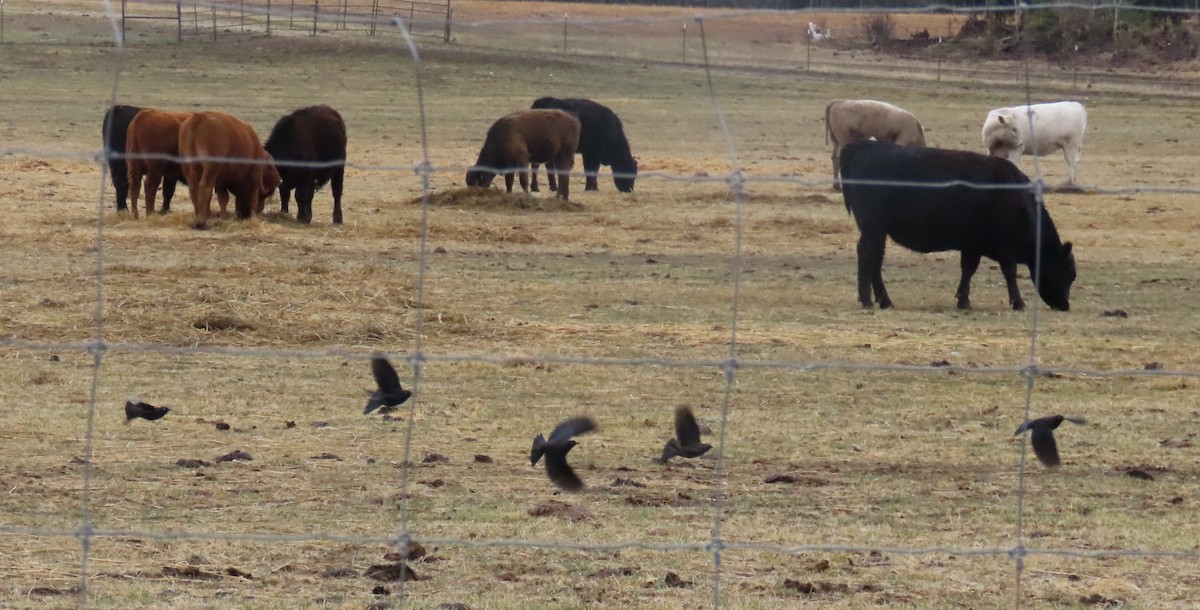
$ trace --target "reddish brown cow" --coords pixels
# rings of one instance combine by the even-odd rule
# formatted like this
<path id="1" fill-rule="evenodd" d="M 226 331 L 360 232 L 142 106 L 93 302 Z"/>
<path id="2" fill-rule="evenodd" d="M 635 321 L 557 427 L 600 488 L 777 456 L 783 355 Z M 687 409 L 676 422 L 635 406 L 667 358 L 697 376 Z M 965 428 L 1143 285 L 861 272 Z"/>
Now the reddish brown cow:
<path id="1" fill-rule="evenodd" d="M 179 151 L 183 161 L 183 171 L 187 181 L 195 212 L 194 229 L 206 229 L 213 192 L 217 194 L 222 217 L 226 217 L 226 203 L 230 194 L 235 198 L 235 210 L 239 219 L 245 219 L 262 211 L 264 202 L 280 184 L 281 179 L 271 156 L 263 147 L 253 128 L 245 121 L 224 112 L 208 111 L 196 113 L 182 124 L 179 134 Z"/>
<path id="2" fill-rule="evenodd" d="M 497 120 L 488 131 L 484 145 L 474 166 L 469 169 L 466 176 L 466 186 L 489 187 L 498 172 L 504 174 L 507 192 L 512 193 L 514 173 L 519 175 L 520 185 L 525 192 L 529 191 L 529 163 L 545 163 L 550 175 L 559 175 L 557 196 L 567 201 L 569 195 L 569 173 L 573 166 L 575 153 L 579 143 L 581 128 L 580 121 L 574 115 L 558 109 L 533 109 L 512 113 Z"/>
<path id="3" fill-rule="evenodd" d="M 145 176 L 145 203 L 147 217 L 154 211 L 155 192 L 164 181 L 172 184 L 183 176 L 178 163 L 169 159 L 179 157 L 178 138 L 180 125 L 193 114 L 186 112 L 172 112 L 146 108 L 137 113 L 129 124 L 126 134 L 127 173 L 130 190 L 130 208 L 134 218 L 138 218 L 137 199 Z M 164 188 L 164 211 L 167 200 Z M 141 158 L 135 155 L 154 155 Z"/>

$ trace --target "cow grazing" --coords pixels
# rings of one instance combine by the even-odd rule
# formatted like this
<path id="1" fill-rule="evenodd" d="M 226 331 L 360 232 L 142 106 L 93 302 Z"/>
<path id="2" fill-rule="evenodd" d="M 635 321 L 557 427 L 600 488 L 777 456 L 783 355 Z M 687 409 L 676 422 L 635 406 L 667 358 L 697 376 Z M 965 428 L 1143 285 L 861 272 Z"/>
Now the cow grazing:
<path id="1" fill-rule="evenodd" d="M 1057 102 L 995 109 L 989 112 L 982 129 L 983 144 L 991 156 L 1005 158 L 1016 164 L 1023 154 L 1045 156 L 1061 149 L 1067 166 L 1069 184 L 1075 185 L 1077 164 L 1081 157 L 1087 118 L 1083 105 L 1077 102 Z"/>
<path id="2" fill-rule="evenodd" d="M 512 192 L 514 173 L 519 173 L 520 185 L 525 192 L 529 192 L 529 175 L 527 169 L 530 163 L 545 163 L 550 174 L 559 173 L 557 196 L 566 201 L 569 197 L 569 173 L 573 166 L 581 131 L 580 121 L 570 113 L 555 109 L 536 109 L 515 112 L 499 119 L 490 127 L 476 164 L 467 171 L 466 186 L 489 187 L 496 175 L 495 168 L 504 174 L 507 192 Z"/>
<path id="3" fill-rule="evenodd" d="M 217 194 L 222 216 L 226 215 L 226 203 L 230 194 L 234 197 L 237 217 L 242 220 L 262 211 L 264 201 L 282 181 L 270 155 L 262 146 L 258 137 L 250 125 L 238 118 L 223 112 L 207 111 L 197 113 L 183 122 L 179 134 L 179 150 L 195 213 L 194 229 L 206 229 L 212 195 Z"/>
<path id="4" fill-rule="evenodd" d="M 1017 311 L 1025 307 L 1016 283 L 1016 264 L 1028 265 L 1031 277 L 1036 277 L 1038 208 L 1035 196 L 1027 189 L 995 188 L 1002 185 L 1029 185 L 1029 179 L 1009 161 L 971 152 L 921 147 L 901 147 L 890 143 L 865 141 L 846 146 L 841 154 L 845 204 L 861 231 L 857 247 L 859 300 L 865 308 L 872 308 L 872 287 L 881 309 L 893 307 L 880 275 L 887 237 L 904 247 L 922 253 L 955 250 L 961 251 L 961 277 L 956 296 L 958 308 L 970 308 L 969 283 L 983 255 L 998 262 L 1005 278 L 1011 306 Z M 1044 207 L 1041 211 L 1040 281 L 1034 280 L 1042 300 L 1053 309 L 1065 311 L 1069 309 L 1069 290 L 1077 274 L 1071 242 L 1062 243 L 1051 219 Z M 944 186 L 864 184 L 855 181 L 934 182 Z M 943 185 L 953 181 L 991 186 L 983 189 L 961 184 Z"/>
<path id="5" fill-rule="evenodd" d="M 585 174 L 585 191 L 598 191 L 597 176 L 601 164 L 612 167 L 614 184 L 620 192 L 633 192 L 637 171 L 637 163 L 633 156 L 620 119 L 610 108 L 588 99 L 543 97 L 534 101 L 531 107 L 535 109 L 560 109 L 575 115 L 581 123 L 580 139 L 577 151 L 582 155 Z M 537 164 L 532 169 L 533 175 L 531 189 L 537 191 Z M 549 175 L 548 180 L 551 190 L 556 189 L 554 175 Z"/>
<path id="6" fill-rule="evenodd" d="M 126 161 L 130 194 L 131 211 L 134 218 L 138 217 L 137 202 L 139 190 L 145 177 L 145 203 L 147 216 L 153 213 L 155 193 L 161 183 L 164 191 L 164 212 L 169 210 L 167 190 L 173 195 L 175 183 L 183 179 L 183 174 L 179 163 L 170 159 L 179 157 L 178 143 L 180 125 L 192 114 L 188 112 L 172 112 L 146 108 L 139 111 L 129 124 L 126 136 Z"/>
<path id="7" fill-rule="evenodd" d="M 926 146 L 923 126 L 912 113 L 889 103 L 872 100 L 853 100 L 839 99 L 829 103 L 825 109 L 826 143 L 833 143 L 832 157 L 834 190 L 840 190 L 840 154 L 843 148 L 850 143 L 873 138 L 879 141 L 889 142 L 904 146 Z"/>
<path id="8" fill-rule="evenodd" d="M 312 202 L 315 192 L 328 182 L 331 186 L 334 203 L 332 222 L 339 225 L 343 221 L 341 202 L 347 141 L 345 124 L 340 114 L 334 109 L 323 104 L 299 109 L 279 119 L 274 126 L 264 146 L 274 159 L 282 181 L 279 188 L 282 212 L 287 212 L 292 189 L 296 190 L 297 220 L 310 224 L 312 217 Z M 323 165 L 319 167 L 289 165 L 288 161 Z"/>
<path id="9" fill-rule="evenodd" d="M 119 212 L 128 209 L 128 197 L 129 185 L 126 162 L 123 156 L 126 150 L 126 135 L 129 124 L 141 109 L 140 107 L 124 105 L 115 105 L 107 109 L 102 120 L 102 142 L 111 176 L 111 181 L 117 193 L 116 207 Z M 164 185 L 164 209 L 168 204 L 169 200 L 173 195 L 174 181 Z"/>

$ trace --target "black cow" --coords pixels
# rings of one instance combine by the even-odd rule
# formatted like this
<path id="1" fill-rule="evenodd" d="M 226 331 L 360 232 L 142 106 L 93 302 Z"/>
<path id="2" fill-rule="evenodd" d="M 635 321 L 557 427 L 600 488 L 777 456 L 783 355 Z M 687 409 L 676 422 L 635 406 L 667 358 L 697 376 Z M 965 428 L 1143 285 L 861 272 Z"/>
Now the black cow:
<path id="1" fill-rule="evenodd" d="M 279 119 L 273 128 L 264 146 L 274 159 L 282 181 L 279 189 L 283 212 L 287 212 L 292 189 L 296 189 L 297 221 L 310 224 L 312 217 L 312 202 L 315 192 L 328 182 L 331 186 L 334 203 L 332 220 L 335 225 L 343 223 L 341 202 L 347 141 L 345 124 L 340 114 L 328 105 L 318 105 L 299 109 Z M 311 164 L 323 164 L 319 167 L 289 165 L 289 161 Z"/>
<path id="2" fill-rule="evenodd" d="M 126 150 L 127 132 L 129 125 L 142 108 L 128 105 L 114 105 L 105 112 L 102 123 L 102 142 L 108 161 L 112 182 L 117 194 L 117 211 L 124 211 L 128 209 L 128 200 L 129 182 L 126 163 L 123 158 L 113 157 L 113 153 L 124 154 Z M 162 187 L 163 191 L 162 213 L 168 213 L 177 182 L 183 182 L 182 176 L 177 178 L 164 180 Z"/>
<path id="3" fill-rule="evenodd" d="M 603 105 L 588 99 L 543 97 L 533 101 L 531 109 L 561 109 L 576 115 L 580 121 L 582 129 L 577 151 L 582 155 L 585 174 L 585 191 L 598 191 L 597 174 L 601 165 L 608 165 L 612 168 L 614 185 L 620 192 L 632 192 L 637 172 L 637 162 L 633 157 L 620 120 L 612 110 Z M 533 180 L 530 189 L 537 192 L 537 164 L 532 167 Z M 549 174 L 548 179 L 551 190 L 555 190 L 555 177 Z"/>
<path id="4" fill-rule="evenodd" d="M 871 291 L 882 309 L 893 306 L 882 281 L 881 270 L 886 241 L 889 236 L 899 245 L 922 253 L 953 250 L 961 251 L 961 280 L 956 294 L 959 308 L 970 308 L 969 283 L 983 255 L 999 263 L 1007 285 L 1010 303 L 1015 311 L 1025 307 L 1016 283 L 1016 264 L 1026 264 L 1035 278 L 1037 201 L 1030 189 L 995 188 L 1000 185 L 1029 185 L 1029 178 L 1008 161 L 971 152 L 921 147 L 902 147 L 886 142 L 864 141 L 849 145 L 841 152 L 845 205 L 861 230 L 857 248 L 859 300 L 865 308 L 872 308 Z M 1055 310 L 1069 310 L 1069 290 L 1077 275 L 1071 242 L 1062 243 L 1051 219 L 1044 207 L 1041 212 L 1041 281 L 1033 280 L 1043 301 Z M 982 189 L 960 184 L 937 186 L 863 184 L 850 181 L 950 182 L 957 181 L 994 186 Z"/>

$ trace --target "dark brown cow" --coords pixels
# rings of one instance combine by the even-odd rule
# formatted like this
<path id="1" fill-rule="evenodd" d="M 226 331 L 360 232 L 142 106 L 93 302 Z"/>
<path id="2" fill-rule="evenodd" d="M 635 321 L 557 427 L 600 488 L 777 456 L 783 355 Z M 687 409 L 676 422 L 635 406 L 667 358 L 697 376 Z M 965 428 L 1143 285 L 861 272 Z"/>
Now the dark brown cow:
<path id="1" fill-rule="evenodd" d="M 245 219 L 262 211 L 264 201 L 280 185 L 281 179 L 271 156 L 263 147 L 253 128 L 245 121 L 224 112 L 208 111 L 196 113 L 184 122 L 179 131 L 179 150 L 195 213 L 194 229 L 206 229 L 213 192 L 217 193 L 223 218 L 226 214 L 225 204 L 230 194 L 235 198 L 235 207 L 238 219 Z"/>
<path id="2" fill-rule="evenodd" d="M 507 192 L 512 192 L 514 173 L 519 173 L 521 188 L 529 193 L 529 163 L 545 163 L 548 172 L 556 173 L 560 176 L 557 192 L 558 197 L 567 200 L 569 196 L 569 173 L 572 169 L 581 131 L 580 121 L 570 113 L 555 109 L 534 109 L 516 112 L 498 119 L 488 131 L 485 142 L 475 165 L 468 170 L 466 177 L 467 186 L 489 187 L 497 173 L 504 173 Z"/>
<path id="3" fill-rule="evenodd" d="M 178 163 L 169 159 L 179 157 L 178 143 L 179 127 L 193 113 L 185 112 L 172 112 L 146 108 L 137 113 L 130 123 L 126 135 L 126 157 L 131 211 L 134 218 L 138 218 L 137 199 L 145 176 L 145 201 L 147 217 L 153 212 L 155 194 L 161 183 L 170 184 L 173 192 L 174 182 L 182 178 L 182 171 Z M 164 187 L 164 201 L 167 194 Z"/>
<path id="4" fill-rule="evenodd" d="M 282 179 L 280 187 L 281 210 L 287 213 L 291 190 L 296 189 L 297 221 L 310 224 L 312 217 L 312 202 L 314 195 L 326 182 L 330 182 L 334 204 L 332 222 L 340 225 L 343 219 L 341 202 L 347 141 L 345 124 L 340 114 L 326 104 L 299 109 L 279 119 L 273 128 L 264 146 L 274 159 Z M 289 161 L 321 165 L 319 166 L 289 165 Z"/>

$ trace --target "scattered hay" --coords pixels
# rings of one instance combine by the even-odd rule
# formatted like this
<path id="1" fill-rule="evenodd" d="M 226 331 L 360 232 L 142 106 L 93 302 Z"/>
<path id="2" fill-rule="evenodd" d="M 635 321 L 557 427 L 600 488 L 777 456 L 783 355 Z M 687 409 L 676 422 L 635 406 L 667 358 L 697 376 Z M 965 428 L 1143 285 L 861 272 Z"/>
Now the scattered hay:
<path id="1" fill-rule="evenodd" d="M 528 210 L 548 212 L 576 212 L 584 210 L 584 206 L 576 202 L 564 201 L 549 193 L 539 197 L 528 193 L 508 193 L 501 189 L 467 187 L 432 193 L 429 199 L 430 205 L 499 211 L 516 210 Z M 416 197 L 409 201 L 414 204 L 421 204 L 424 197 Z"/>
<path id="2" fill-rule="evenodd" d="M 252 331 L 256 328 L 253 323 L 247 322 L 231 316 L 221 315 L 213 315 L 199 318 L 191 322 L 191 326 L 194 328 L 211 332 L 215 332 L 231 330 L 241 332 Z"/>

